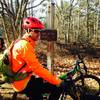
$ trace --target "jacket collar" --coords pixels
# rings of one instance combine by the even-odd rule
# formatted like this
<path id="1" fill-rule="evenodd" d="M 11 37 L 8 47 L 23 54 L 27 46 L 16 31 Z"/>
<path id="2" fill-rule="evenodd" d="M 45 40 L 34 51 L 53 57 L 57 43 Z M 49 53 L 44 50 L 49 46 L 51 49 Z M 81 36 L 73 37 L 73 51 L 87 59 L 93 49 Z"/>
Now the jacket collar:
<path id="1" fill-rule="evenodd" d="M 31 35 L 30 37 L 28 33 L 27 33 L 25 34 L 24 34 L 22 38 L 23 38 L 29 42 L 30 42 L 30 44 L 34 47 L 35 46 L 35 42 L 36 41 L 32 40 Z"/>

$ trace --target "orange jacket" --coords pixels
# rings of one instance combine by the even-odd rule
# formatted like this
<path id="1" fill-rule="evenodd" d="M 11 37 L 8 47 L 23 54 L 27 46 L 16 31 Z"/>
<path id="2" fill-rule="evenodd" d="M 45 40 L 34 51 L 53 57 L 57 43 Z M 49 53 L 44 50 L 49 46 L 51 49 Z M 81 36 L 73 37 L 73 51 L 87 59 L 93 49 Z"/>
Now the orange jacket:
<path id="1" fill-rule="evenodd" d="M 29 80 L 31 76 L 32 75 L 37 75 L 50 83 L 55 85 L 59 85 L 61 82 L 61 80 L 55 76 L 50 73 L 47 69 L 43 68 L 43 66 L 41 65 L 36 57 L 34 49 L 35 43 L 32 39 L 27 36 L 27 34 L 22 37 L 25 38 L 25 40 L 21 40 L 16 43 L 13 48 L 12 53 L 12 70 L 15 72 L 17 72 L 25 62 L 27 63 L 26 67 L 21 70 L 21 72 L 25 72 L 30 71 L 34 72 L 31 75 L 24 79 L 19 81 L 14 81 L 16 82 L 12 83 L 12 85 L 15 91 L 19 91 L 18 92 L 24 89 L 29 81 Z"/>

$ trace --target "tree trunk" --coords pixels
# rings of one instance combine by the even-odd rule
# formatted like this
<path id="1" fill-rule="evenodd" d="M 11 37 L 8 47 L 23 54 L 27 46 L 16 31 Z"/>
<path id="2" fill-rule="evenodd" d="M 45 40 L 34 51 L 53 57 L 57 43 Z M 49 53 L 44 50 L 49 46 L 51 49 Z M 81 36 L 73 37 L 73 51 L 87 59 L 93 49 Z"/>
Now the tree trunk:
<path id="1" fill-rule="evenodd" d="M 4 12 L 4 7 L 2 3 L 1 4 L 2 8 L 2 11 L 1 15 L 3 24 L 5 37 L 6 39 L 6 45 L 8 48 L 10 41 L 9 40 L 9 36 L 8 36 L 6 28 L 6 24 Z"/>
<path id="2" fill-rule="evenodd" d="M 89 30 L 89 0 L 87 0 L 87 33 L 88 39 L 90 35 Z"/>

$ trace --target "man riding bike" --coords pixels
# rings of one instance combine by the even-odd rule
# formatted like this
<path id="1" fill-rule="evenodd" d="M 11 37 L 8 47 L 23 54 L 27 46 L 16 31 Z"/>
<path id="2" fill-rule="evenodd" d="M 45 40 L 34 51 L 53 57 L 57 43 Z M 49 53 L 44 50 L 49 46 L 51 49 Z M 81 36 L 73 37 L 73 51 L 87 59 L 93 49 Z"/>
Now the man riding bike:
<path id="1" fill-rule="evenodd" d="M 12 50 L 12 70 L 15 72 L 17 72 L 21 67 L 22 66 L 26 63 L 25 67 L 21 70 L 20 71 L 20 72 L 25 73 L 30 73 L 25 79 L 21 80 L 14 81 L 12 84 L 14 90 L 18 92 L 20 92 L 26 94 L 29 98 L 29 100 L 43 100 L 42 94 L 44 91 L 47 92 L 52 92 L 51 97 L 50 95 L 50 100 L 56 100 L 56 97 L 52 96 L 56 93 L 58 94 L 61 93 L 61 87 L 65 87 L 66 86 L 61 84 L 63 84 L 62 80 L 55 76 L 46 69 L 41 65 L 36 57 L 34 49 L 35 49 L 35 47 L 36 41 L 37 41 L 40 34 L 40 30 L 44 28 L 45 28 L 43 24 L 39 21 L 39 19 L 33 17 L 23 18 L 23 22 L 22 26 L 25 32 L 25 33 L 22 37 L 22 39 L 15 44 Z M 46 80 L 46 82 L 42 81 L 45 80 Z"/>

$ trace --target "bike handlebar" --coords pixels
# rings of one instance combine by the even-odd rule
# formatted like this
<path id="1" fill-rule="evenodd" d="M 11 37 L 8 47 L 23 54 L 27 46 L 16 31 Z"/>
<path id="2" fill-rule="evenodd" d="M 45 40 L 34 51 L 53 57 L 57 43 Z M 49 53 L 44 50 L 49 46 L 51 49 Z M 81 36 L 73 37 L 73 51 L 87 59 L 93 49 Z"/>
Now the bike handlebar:
<path id="1" fill-rule="evenodd" d="M 76 63 L 74 64 L 75 66 L 73 69 L 63 75 L 62 75 L 58 78 L 64 79 L 62 80 L 66 80 L 68 78 L 72 78 L 75 74 L 75 73 L 79 72 L 82 76 L 83 73 L 81 69 L 80 63 L 81 64 L 82 63 L 83 64 L 83 68 L 85 72 L 86 75 L 87 73 L 87 67 L 84 62 L 82 57 L 78 54 L 78 58 L 80 59 L 76 60 Z"/>

